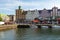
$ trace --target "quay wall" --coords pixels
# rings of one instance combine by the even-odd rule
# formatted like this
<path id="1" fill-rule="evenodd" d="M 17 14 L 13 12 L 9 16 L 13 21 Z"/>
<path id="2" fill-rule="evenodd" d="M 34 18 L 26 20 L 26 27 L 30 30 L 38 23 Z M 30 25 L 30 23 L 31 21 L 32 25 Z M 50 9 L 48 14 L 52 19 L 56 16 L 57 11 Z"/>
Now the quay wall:
<path id="1" fill-rule="evenodd" d="M 11 29 L 22 28 L 30 28 L 31 25 L 34 25 L 32 24 L 11 24 L 7 25 L 0 25 L 0 30 L 4 30 Z M 48 28 L 52 28 L 52 24 L 39 24 L 35 25 L 39 28 L 41 28 L 43 26 L 48 26 Z"/>
<path id="2" fill-rule="evenodd" d="M 16 24 L 12 24 L 10 25 L 0 25 L 0 30 L 5 30 L 12 29 L 16 29 L 17 27 L 17 25 Z"/>
<path id="3" fill-rule="evenodd" d="M 21 24 L 17 25 L 17 28 L 29 28 L 33 27 L 34 24 Z M 41 28 L 43 26 L 48 26 L 48 28 L 52 28 L 52 24 L 36 24 L 37 28 Z"/>

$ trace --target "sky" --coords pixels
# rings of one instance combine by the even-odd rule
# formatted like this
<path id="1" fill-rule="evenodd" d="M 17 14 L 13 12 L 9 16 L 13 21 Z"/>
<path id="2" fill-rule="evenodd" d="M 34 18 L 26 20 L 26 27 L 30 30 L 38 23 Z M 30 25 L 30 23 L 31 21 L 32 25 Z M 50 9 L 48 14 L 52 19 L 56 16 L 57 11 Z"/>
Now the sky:
<path id="1" fill-rule="evenodd" d="M 3 13 L 9 15 L 15 15 L 16 12 L 14 11 L 19 8 L 18 7 L 18 6 L 22 6 L 20 7 L 24 10 L 35 10 L 35 9 L 39 10 L 43 10 L 44 8 L 49 9 L 53 9 L 51 8 L 55 6 L 59 8 L 60 8 L 60 0 L 0 0 L 0 13 Z"/>

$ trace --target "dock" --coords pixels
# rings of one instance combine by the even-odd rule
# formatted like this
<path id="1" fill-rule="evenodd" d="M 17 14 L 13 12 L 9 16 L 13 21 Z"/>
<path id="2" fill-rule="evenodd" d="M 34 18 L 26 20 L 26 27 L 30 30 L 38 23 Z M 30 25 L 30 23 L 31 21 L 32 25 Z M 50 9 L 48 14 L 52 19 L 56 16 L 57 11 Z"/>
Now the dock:
<path id="1" fill-rule="evenodd" d="M 11 29 L 22 28 L 31 28 L 32 26 L 30 25 L 36 25 L 38 29 L 39 28 L 42 28 L 42 26 L 45 26 L 49 28 L 52 28 L 53 25 L 59 25 L 60 27 L 60 24 L 13 24 L 11 25 L 0 25 L 0 30 L 4 30 Z"/>
<path id="2" fill-rule="evenodd" d="M 48 28 L 52 28 L 53 25 L 59 25 L 60 27 L 60 24 L 17 24 L 17 28 L 30 28 L 30 25 L 35 25 L 39 28 L 41 28 L 43 26 L 48 26 Z"/>

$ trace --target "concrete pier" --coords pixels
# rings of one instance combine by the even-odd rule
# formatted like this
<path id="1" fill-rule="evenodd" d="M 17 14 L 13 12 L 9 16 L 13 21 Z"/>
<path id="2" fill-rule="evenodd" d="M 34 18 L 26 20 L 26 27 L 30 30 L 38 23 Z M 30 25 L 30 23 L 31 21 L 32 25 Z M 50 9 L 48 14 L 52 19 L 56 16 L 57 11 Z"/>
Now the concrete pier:
<path id="1" fill-rule="evenodd" d="M 36 25 L 37 26 L 37 28 L 42 28 L 42 26 L 45 26 L 49 28 L 52 28 L 53 25 L 52 24 L 11 24 L 11 25 L 0 25 L 0 30 L 15 29 L 15 28 L 31 28 L 32 26 L 30 27 L 30 25 Z M 55 24 L 55 25 L 59 25 L 60 26 L 60 24 Z M 34 27 L 34 26 L 33 27 Z"/>
<path id="2" fill-rule="evenodd" d="M 34 25 L 32 24 L 19 24 L 18 23 L 17 28 L 30 28 L 30 25 Z M 41 26 L 46 26 L 47 27 L 48 25 L 48 28 L 52 28 L 52 24 L 34 24 L 39 28 L 43 27 Z M 57 24 L 56 23 L 56 25 L 57 25 Z M 59 25 L 60 25 L 60 24 L 59 23 Z"/>

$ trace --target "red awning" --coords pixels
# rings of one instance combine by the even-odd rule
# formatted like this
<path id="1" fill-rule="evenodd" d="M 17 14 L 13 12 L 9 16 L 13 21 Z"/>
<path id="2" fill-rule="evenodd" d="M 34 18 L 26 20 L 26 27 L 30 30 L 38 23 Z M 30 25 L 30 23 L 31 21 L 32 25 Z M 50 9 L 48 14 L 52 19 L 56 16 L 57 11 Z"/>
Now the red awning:
<path id="1" fill-rule="evenodd" d="M 39 22 L 39 20 L 33 20 L 33 22 Z"/>

